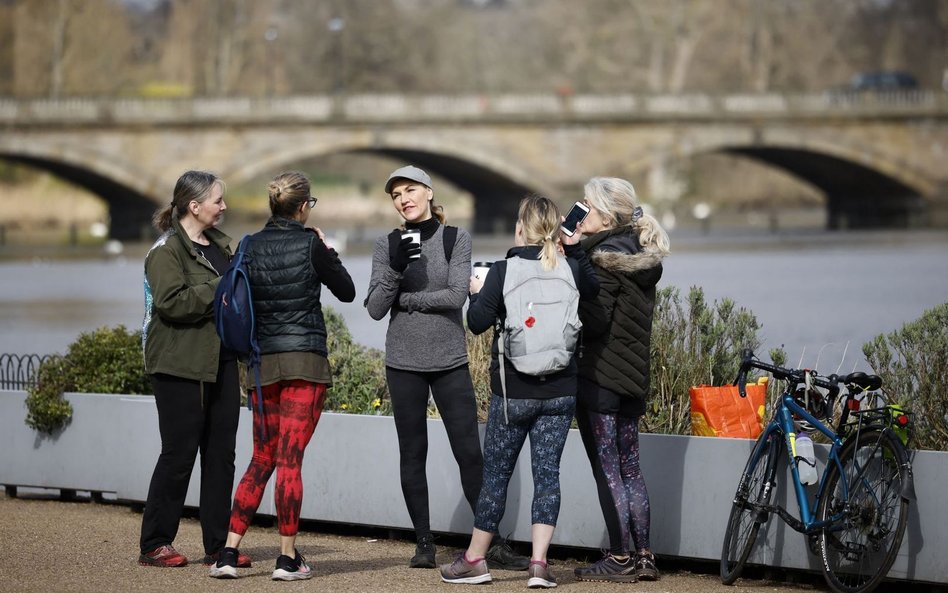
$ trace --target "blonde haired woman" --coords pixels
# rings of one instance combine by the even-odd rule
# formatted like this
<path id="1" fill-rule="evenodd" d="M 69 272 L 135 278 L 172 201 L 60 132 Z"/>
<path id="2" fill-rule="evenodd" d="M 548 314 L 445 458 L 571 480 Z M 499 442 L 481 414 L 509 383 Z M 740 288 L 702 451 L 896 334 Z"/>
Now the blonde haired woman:
<path id="1" fill-rule="evenodd" d="M 528 435 L 530 439 L 534 489 L 532 509 L 532 552 L 528 575 L 528 587 L 556 587 L 556 580 L 547 565 L 547 551 L 553 535 L 560 507 L 559 464 L 574 411 L 577 386 L 577 363 L 574 355 L 564 369 L 541 377 L 520 373 L 508 362 L 500 369 L 497 338 L 495 333 L 490 367 L 492 396 L 489 409 L 484 448 L 484 474 L 470 546 L 452 563 L 441 566 L 441 577 L 445 582 L 471 584 L 489 582 L 491 578 L 484 556 L 504 514 L 508 484 L 518 456 Z M 582 249 L 576 244 L 564 245 L 565 257 L 558 253 L 561 217 L 554 203 L 542 196 L 529 196 L 520 202 L 514 246 L 505 259 L 494 263 L 483 282 L 475 277 L 470 280 L 471 302 L 467 315 L 468 327 L 475 334 L 483 333 L 505 319 L 504 286 L 510 263 L 514 259 L 539 265 L 525 265 L 533 274 L 554 275 L 557 269 L 566 266 L 578 290 L 580 300 L 594 298 L 599 290 L 598 280 Z"/>
<path id="2" fill-rule="evenodd" d="M 253 405 L 255 429 L 262 422 L 266 430 L 253 430 L 253 456 L 235 494 L 226 546 L 210 570 L 210 577 L 236 579 L 239 557 L 237 549 L 261 501 L 265 487 L 275 468 L 277 473 L 274 495 L 281 549 L 271 579 L 288 581 L 307 579 L 312 576 L 312 569 L 295 547 L 303 494 L 301 468 L 304 452 L 319 420 L 331 377 L 327 347 L 327 333 L 320 300 L 321 285 L 325 285 L 340 301 L 351 302 L 355 296 L 354 284 L 335 251 L 327 246 L 321 229 L 305 227 L 318 199 L 311 196 L 309 179 L 301 172 L 286 172 L 275 177 L 268 186 L 271 217 L 262 230 L 252 235 L 246 249 L 258 340 L 261 351 L 262 417 L 257 412 L 259 406 Z"/>
<path id="3" fill-rule="evenodd" d="M 591 211 L 578 227 L 583 234 L 582 246 L 591 260 L 599 277 L 601 288 L 597 301 L 580 306 L 580 315 L 584 325 L 577 414 L 577 421 L 596 481 L 611 547 L 602 559 L 590 566 L 577 568 L 574 573 L 579 580 L 630 582 L 637 580 L 658 580 L 659 574 L 649 543 L 650 513 L 648 494 L 639 467 L 639 419 L 644 413 L 649 390 L 650 364 L 650 338 L 657 283 L 662 276 L 662 261 L 669 251 L 669 238 L 655 218 L 642 211 L 632 184 L 624 179 L 597 177 L 590 180 L 584 188 L 585 200 Z"/>

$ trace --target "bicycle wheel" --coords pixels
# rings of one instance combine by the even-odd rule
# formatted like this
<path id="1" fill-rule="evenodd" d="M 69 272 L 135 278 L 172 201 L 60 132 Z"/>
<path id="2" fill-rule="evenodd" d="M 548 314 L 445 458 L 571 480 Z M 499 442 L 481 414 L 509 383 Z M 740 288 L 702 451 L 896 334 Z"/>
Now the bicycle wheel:
<path id="1" fill-rule="evenodd" d="M 757 442 L 748 460 L 738 486 L 729 517 L 723 544 L 720 566 L 721 582 L 727 585 L 733 584 L 740 575 L 754 545 L 761 526 L 769 520 L 769 512 L 760 510 L 760 506 L 769 505 L 775 488 L 775 474 L 782 441 L 777 433 L 762 436 Z"/>
<path id="2" fill-rule="evenodd" d="M 889 431 L 869 430 L 845 446 L 840 455 L 843 470 L 841 474 L 836 464 L 830 464 L 825 494 L 820 502 L 817 513 L 820 520 L 828 520 L 837 514 L 841 515 L 840 520 L 821 532 L 820 541 L 824 575 L 831 588 L 839 593 L 863 593 L 873 590 L 888 572 L 897 554 L 905 531 L 909 503 L 902 495 L 903 482 L 906 478 L 906 451 Z"/>

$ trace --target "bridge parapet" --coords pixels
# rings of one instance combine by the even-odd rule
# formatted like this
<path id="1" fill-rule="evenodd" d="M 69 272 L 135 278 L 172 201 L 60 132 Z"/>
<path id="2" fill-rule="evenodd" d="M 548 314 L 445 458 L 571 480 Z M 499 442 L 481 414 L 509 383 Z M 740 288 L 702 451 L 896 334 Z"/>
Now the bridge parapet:
<path id="1" fill-rule="evenodd" d="M 393 95 L 308 96 L 277 98 L 120 99 L 0 100 L 0 124 L 13 126 L 78 125 L 155 125 L 233 124 L 262 125 L 284 123 L 334 124 L 345 123 L 429 123 L 462 122 L 481 123 L 599 121 L 721 121 L 854 118 L 858 119 L 940 117 L 948 116 L 948 93 L 927 91 L 906 91 L 885 93 L 757 94 L 713 95 L 704 94 L 664 95 L 617 94 L 609 95 Z"/>

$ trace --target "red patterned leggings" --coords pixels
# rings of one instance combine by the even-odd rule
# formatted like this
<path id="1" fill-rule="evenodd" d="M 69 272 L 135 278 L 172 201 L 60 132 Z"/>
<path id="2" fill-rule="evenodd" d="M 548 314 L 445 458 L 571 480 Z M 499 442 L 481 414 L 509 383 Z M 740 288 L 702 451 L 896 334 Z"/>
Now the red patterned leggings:
<path id="1" fill-rule="evenodd" d="M 229 531 L 244 535 L 261 501 L 267 483 L 275 467 L 277 472 L 274 498 L 280 536 L 291 536 L 297 533 L 303 493 L 301 466 L 305 449 L 313 434 L 321 414 L 326 394 L 326 385 L 300 380 L 288 380 L 262 387 L 266 428 L 266 440 L 261 442 L 257 423 L 261 421 L 254 401 L 253 455 L 250 463 L 239 484 L 235 494 L 230 520 Z"/>

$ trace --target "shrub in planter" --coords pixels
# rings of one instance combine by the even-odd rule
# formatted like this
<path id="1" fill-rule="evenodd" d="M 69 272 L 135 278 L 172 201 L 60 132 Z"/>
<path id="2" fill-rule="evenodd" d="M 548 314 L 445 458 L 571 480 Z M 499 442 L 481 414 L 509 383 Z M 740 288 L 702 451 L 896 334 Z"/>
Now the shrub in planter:
<path id="1" fill-rule="evenodd" d="M 103 327 L 88 333 L 83 333 L 69 346 L 66 355 L 49 357 L 39 368 L 36 386 L 28 390 L 26 424 L 42 433 L 50 433 L 62 427 L 71 419 L 72 407 L 62 396 L 64 392 L 139 394 L 150 392 L 150 386 L 144 371 L 141 349 L 141 331 L 130 332 L 122 325 L 110 328 Z"/>
<path id="2" fill-rule="evenodd" d="M 924 312 L 920 318 L 906 324 L 900 329 L 891 333 L 879 335 L 863 346 L 863 352 L 869 364 L 883 380 L 883 386 L 894 402 L 914 412 L 915 436 L 915 445 L 920 449 L 948 450 L 948 302 Z"/>
<path id="3" fill-rule="evenodd" d="M 323 310 L 328 334 L 327 343 L 330 364 L 333 372 L 333 386 L 328 392 L 325 407 L 327 411 L 363 414 L 391 414 L 391 406 L 386 383 L 383 353 L 379 350 L 362 346 L 354 341 L 341 315 L 327 306 Z"/>
<path id="4" fill-rule="evenodd" d="M 493 329 L 477 335 L 473 335 L 470 331 L 466 332 L 467 349 L 469 361 L 469 367 L 474 387 L 477 406 L 478 421 L 486 422 L 491 394 L 489 368 L 491 357 L 491 348 L 493 337 Z"/>
<path id="5" fill-rule="evenodd" d="M 702 288 L 691 287 L 686 302 L 682 301 L 679 289 L 670 286 L 657 291 L 652 331 L 650 395 L 641 429 L 645 432 L 672 434 L 691 434 L 690 401 L 688 389 L 695 384 L 721 385 L 733 381 L 739 369 L 742 348 L 756 349 L 761 345 L 757 333 L 761 326 L 753 313 L 727 298 L 707 304 Z"/>

